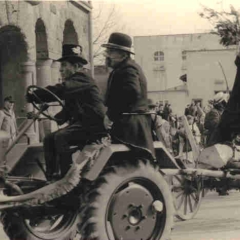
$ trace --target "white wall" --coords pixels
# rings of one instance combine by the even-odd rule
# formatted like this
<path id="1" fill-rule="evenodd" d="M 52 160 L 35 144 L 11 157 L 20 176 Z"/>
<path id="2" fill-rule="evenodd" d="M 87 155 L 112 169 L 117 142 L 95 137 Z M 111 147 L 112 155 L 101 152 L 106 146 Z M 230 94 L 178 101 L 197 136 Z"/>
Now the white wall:
<path id="1" fill-rule="evenodd" d="M 186 105 L 189 104 L 190 100 L 188 93 L 185 91 L 165 91 L 163 92 L 149 92 L 148 94 L 148 98 L 152 99 L 154 102 L 158 102 L 160 100 L 166 100 L 172 105 L 173 113 L 178 115 L 179 116 L 183 115 Z"/>
<path id="2" fill-rule="evenodd" d="M 179 79 L 180 76 L 186 73 L 186 63 L 182 59 L 182 51 L 187 50 L 214 49 L 226 49 L 219 44 L 219 39 L 217 35 L 210 34 L 206 33 L 201 33 L 199 34 L 188 34 L 168 35 L 146 36 L 138 36 L 134 37 L 134 49 L 136 54 L 135 57 L 136 62 L 138 62 L 143 69 L 147 78 L 148 82 L 148 90 L 153 91 L 164 90 L 171 87 L 179 85 L 182 83 Z M 165 62 L 158 62 L 154 61 L 154 52 L 163 50 L 165 57 Z M 154 71 L 154 68 L 162 66 L 164 67 L 166 71 Z"/>
<path id="3" fill-rule="evenodd" d="M 222 64 L 231 91 L 234 82 L 236 71 L 236 67 L 234 63 L 236 54 L 236 49 L 229 49 L 227 50 L 222 50 L 200 51 L 191 51 L 187 52 L 187 83 L 191 100 L 192 99 L 197 98 L 203 99 L 203 104 L 205 105 L 209 99 L 213 97 L 215 91 L 226 91 L 226 86 L 224 76 L 218 63 L 218 61 Z"/>

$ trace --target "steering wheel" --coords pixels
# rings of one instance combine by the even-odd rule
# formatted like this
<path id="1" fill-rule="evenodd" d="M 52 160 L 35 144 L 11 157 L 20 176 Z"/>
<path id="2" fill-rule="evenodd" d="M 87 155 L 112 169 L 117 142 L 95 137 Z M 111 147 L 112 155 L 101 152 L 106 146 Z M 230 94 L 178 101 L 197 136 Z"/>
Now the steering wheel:
<path id="1" fill-rule="evenodd" d="M 27 93 L 32 94 L 33 94 L 39 103 L 37 104 L 43 105 L 41 106 L 46 105 L 46 110 L 42 111 L 42 110 L 33 100 L 32 104 L 36 110 L 41 111 L 41 115 L 42 114 L 46 117 L 51 120 L 53 120 L 57 122 L 61 120 L 55 117 L 51 114 L 48 111 L 48 107 L 53 106 L 58 106 L 62 107 L 62 111 L 65 107 L 63 103 L 59 97 L 54 94 L 54 93 L 49 90 L 45 88 L 40 87 L 35 85 L 30 85 L 32 86 L 28 86 L 27 91 Z M 33 91 L 35 90 L 40 90 L 44 91 L 49 94 L 57 101 L 53 102 L 57 104 L 50 104 L 42 101 L 37 94 Z"/>

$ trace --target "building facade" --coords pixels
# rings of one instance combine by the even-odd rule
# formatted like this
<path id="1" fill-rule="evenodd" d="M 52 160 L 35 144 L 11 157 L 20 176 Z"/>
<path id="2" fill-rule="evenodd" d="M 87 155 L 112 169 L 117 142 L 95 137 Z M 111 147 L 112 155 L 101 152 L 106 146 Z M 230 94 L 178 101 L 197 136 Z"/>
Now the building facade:
<path id="1" fill-rule="evenodd" d="M 59 63 L 55 61 L 62 56 L 62 44 L 80 44 L 83 48 L 83 52 L 90 63 L 88 68 L 93 69 L 92 60 L 91 6 L 90 2 L 78 1 L 58 1 L 56 2 L 31 0 L 33 1 L 0 1 L 0 57 L 1 61 L 0 66 L 0 105 L 2 105 L 4 96 L 12 95 L 16 101 L 15 108 L 18 124 L 26 117 L 24 111 L 30 111 L 32 108 L 30 104 L 26 104 L 25 99 L 26 88 L 30 85 L 37 85 L 41 87 L 61 81 L 59 73 Z M 36 125 L 29 134 L 35 142 L 38 138 L 38 128 Z"/>
<path id="2" fill-rule="evenodd" d="M 140 64 L 144 71 L 148 80 L 148 87 L 149 91 L 162 91 L 167 89 L 173 87 L 180 85 L 181 83 L 179 79 L 180 76 L 186 74 L 187 70 L 186 61 L 187 63 L 187 51 L 192 50 L 201 50 L 224 49 L 224 47 L 219 44 L 219 40 L 218 36 L 212 34 L 206 33 L 200 33 L 198 34 L 186 34 L 168 35 L 146 36 L 138 36 L 134 37 L 135 60 Z"/>
<path id="3" fill-rule="evenodd" d="M 225 92 L 227 91 L 227 85 L 231 91 L 235 79 L 236 71 L 236 67 L 234 62 L 236 57 L 236 47 L 232 47 L 228 49 L 211 50 L 187 51 L 187 83 L 189 94 L 189 100 L 196 100 L 202 102 L 203 106 L 207 104 L 209 99 L 212 99 L 214 95 L 220 91 Z"/>
<path id="4" fill-rule="evenodd" d="M 148 84 L 148 96 L 156 102 L 163 102 L 167 101 L 172 104 L 173 110 L 180 115 L 184 112 L 184 106 L 192 100 L 200 101 L 204 104 L 218 91 L 226 89 L 225 81 L 218 62 L 219 61 L 224 69 L 229 80 L 229 86 L 231 89 L 234 78 L 235 70 L 234 61 L 235 47 L 225 47 L 219 44 L 219 36 L 208 33 L 198 33 L 194 34 L 161 35 L 155 36 L 138 36 L 134 38 L 135 59 L 143 69 L 147 78 Z M 182 85 L 183 83 L 180 79 L 181 76 L 186 76 L 187 80 L 187 85 Z"/>

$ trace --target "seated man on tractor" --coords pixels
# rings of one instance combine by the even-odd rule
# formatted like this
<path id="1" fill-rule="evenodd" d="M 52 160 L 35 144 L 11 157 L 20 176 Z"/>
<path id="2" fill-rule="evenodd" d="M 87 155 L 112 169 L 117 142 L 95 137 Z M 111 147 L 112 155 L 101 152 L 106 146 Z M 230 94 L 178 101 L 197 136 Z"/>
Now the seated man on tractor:
<path id="1" fill-rule="evenodd" d="M 54 176 L 58 176 L 58 169 L 60 164 L 61 176 L 64 176 L 70 167 L 72 161 L 70 147 L 72 145 L 84 145 L 89 138 L 102 134 L 107 134 L 104 125 L 104 106 L 97 87 L 94 80 L 83 71 L 83 65 L 87 64 L 87 60 L 83 56 L 82 51 L 82 47 L 78 45 L 69 44 L 67 45 L 63 45 L 63 56 L 57 61 L 61 62 L 61 66 L 60 71 L 63 79 L 63 83 L 45 87 L 61 99 L 65 101 L 65 108 L 55 116 L 62 120 L 58 122 L 59 125 L 68 122 L 68 126 L 46 136 L 43 143 L 46 163 L 46 173 L 48 180 L 54 179 Z M 39 89 L 32 92 L 35 94 L 27 94 L 26 98 L 28 102 L 38 102 L 38 97 L 46 102 L 51 102 L 55 100 L 45 91 Z"/>
<path id="2" fill-rule="evenodd" d="M 144 153 L 149 158 L 155 158 L 152 135 L 151 132 L 151 115 L 146 112 L 148 112 L 147 93 L 147 81 L 141 68 L 129 55 L 134 54 L 131 50 L 132 41 L 129 35 L 121 33 L 112 33 L 107 44 L 101 45 L 106 48 L 105 54 L 107 66 L 113 69 L 109 77 L 108 82 L 105 104 L 108 108 L 107 115 L 109 119 L 113 122 L 111 132 L 112 138 L 131 147 L 137 157 L 143 157 Z"/>

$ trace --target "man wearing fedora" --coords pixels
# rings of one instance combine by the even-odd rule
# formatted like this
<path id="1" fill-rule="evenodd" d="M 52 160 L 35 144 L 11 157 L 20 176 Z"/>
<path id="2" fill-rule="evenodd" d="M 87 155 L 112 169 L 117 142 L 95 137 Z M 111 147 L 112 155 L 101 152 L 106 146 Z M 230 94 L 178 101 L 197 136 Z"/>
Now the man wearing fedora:
<path id="1" fill-rule="evenodd" d="M 130 36 L 122 33 L 112 33 L 110 36 L 107 44 L 103 44 L 102 47 L 106 48 L 105 52 L 106 62 L 107 66 L 113 69 L 109 76 L 105 101 L 105 105 L 108 107 L 107 116 L 113 123 L 111 130 L 112 138 L 130 146 L 134 150 L 137 156 L 143 156 L 145 154 L 149 157 L 154 158 L 154 150 L 151 132 L 151 115 L 145 113 L 148 111 L 147 94 L 147 81 L 141 68 L 135 61 L 131 59 L 131 54 L 134 54 L 131 49 L 132 43 Z"/>
<path id="2" fill-rule="evenodd" d="M 0 110 L 0 130 L 6 131 L 10 136 L 11 138 L 9 144 L 14 140 L 18 132 L 17 127 L 15 115 L 13 109 L 14 105 L 14 101 L 12 97 L 13 96 L 8 96 L 4 98 L 4 105 L 3 109 Z"/>
<path id="3" fill-rule="evenodd" d="M 62 58 L 58 59 L 61 64 L 60 71 L 64 82 L 51 86 L 47 86 L 46 88 L 55 94 L 61 99 L 65 101 L 65 108 L 60 112 L 56 114 L 56 118 L 61 119 L 58 123 L 59 125 L 68 122 L 68 126 L 46 136 L 44 140 L 44 148 L 47 174 L 49 181 L 58 171 L 57 157 L 58 157 L 61 173 L 61 177 L 65 175 L 69 168 L 71 163 L 71 153 L 69 149 L 71 145 L 84 145 L 89 138 L 96 136 L 96 134 L 107 134 L 104 125 L 104 106 L 97 87 L 94 80 L 84 71 L 83 66 L 88 63 L 82 53 L 82 47 L 78 45 L 69 44 L 63 45 Z M 39 98 L 46 102 L 54 101 L 51 96 L 44 91 L 40 90 L 36 90 L 35 93 Z M 33 101 L 37 102 L 37 100 L 33 94 L 27 94 L 27 101 L 31 102 Z"/>

